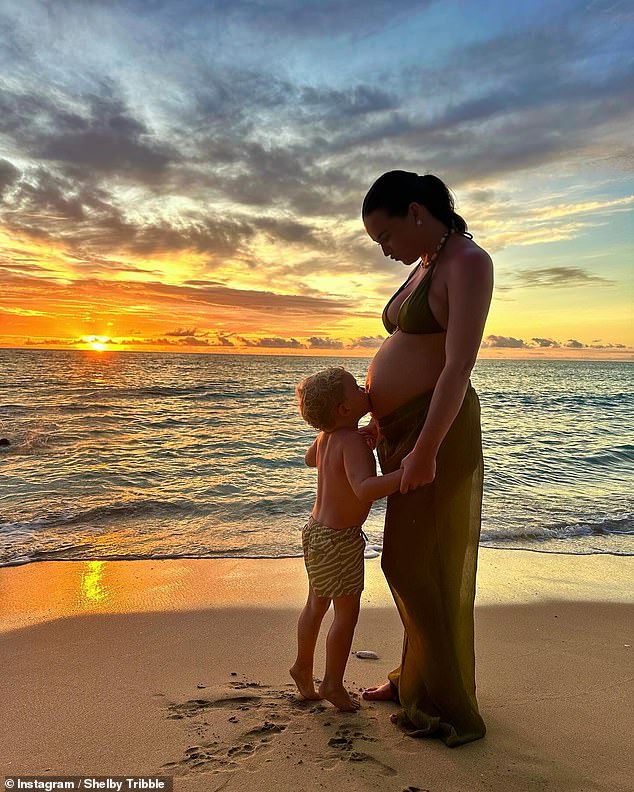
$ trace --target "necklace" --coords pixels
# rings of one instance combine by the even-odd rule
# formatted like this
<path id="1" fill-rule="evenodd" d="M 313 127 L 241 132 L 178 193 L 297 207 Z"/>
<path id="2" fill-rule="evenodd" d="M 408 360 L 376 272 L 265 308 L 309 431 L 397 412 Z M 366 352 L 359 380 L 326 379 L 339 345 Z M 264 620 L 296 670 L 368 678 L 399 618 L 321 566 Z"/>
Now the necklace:
<path id="1" fill-rule="evenodd" d="M 429 257 L 423 262 L 422 257 L 420 265 L 422 269 L 428 269 L 437 259 L 444 246 L 452 232 L 449 228 L 442 237 L 439 242 L 433 254 Z"/>

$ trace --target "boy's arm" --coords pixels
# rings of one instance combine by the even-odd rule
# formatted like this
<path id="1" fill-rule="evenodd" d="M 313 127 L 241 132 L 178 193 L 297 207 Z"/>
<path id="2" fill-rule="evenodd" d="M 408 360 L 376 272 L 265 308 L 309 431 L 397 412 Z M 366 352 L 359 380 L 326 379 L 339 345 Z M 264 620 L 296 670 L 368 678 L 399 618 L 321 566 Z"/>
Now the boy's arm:
<path id="1" fill-rule="evenodd" d="M 345 471 L 349 482 L 355 494 L 360 501 L 369 503 L 393 493 L 399 490 L 402 473 L 401 469 L 382 476 L 377 476 L 374 456 L 361 435 L 354 433 L 347 438 L 343 448 L 343 458 Z"/>
<path id="2" fill-rule="evenodd" d="M 318 435 L 308 450 L 305 455 L 305 464 L 310 467 L 317 467 L 317 447 L 319 436 Z"/>

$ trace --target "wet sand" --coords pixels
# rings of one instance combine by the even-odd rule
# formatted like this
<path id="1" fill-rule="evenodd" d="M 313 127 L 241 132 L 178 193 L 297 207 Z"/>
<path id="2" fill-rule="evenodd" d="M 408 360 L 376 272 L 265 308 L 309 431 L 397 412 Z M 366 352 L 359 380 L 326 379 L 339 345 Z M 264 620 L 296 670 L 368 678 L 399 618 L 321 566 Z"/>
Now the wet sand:
<path id="1" fill-rule="evenodd" d="M 175 790 L 279 790 L 402 790 L 626 790 L 631 782 L 632 643 L 634 559 L 605 556 L 567 556 L 482 549 L 476 611 L 478 696 L 488 730 L 486 739 L 452 750 L 436 739 L 414 740 L 388 721 L 396 705 L 363 702 L 360 713 L 340 714 L 326 703 L 300 701 L 286 672 L 294 658 L 295 624 L 307 587 L 301 559 L 50 562 L 0 569 L 0 660 L 2 667 L 0 758 L 4 774 L 172 775 Z M 376 651 L 379 660 L 350 659 L 346 679 L 351 691 L 382 681 L 398 660 L 402 633 L 377 558 L 366 562 L 367 584 L 353 650 Z M 315 673 L 324 667 L 323 642 L 319 642 Z"/>

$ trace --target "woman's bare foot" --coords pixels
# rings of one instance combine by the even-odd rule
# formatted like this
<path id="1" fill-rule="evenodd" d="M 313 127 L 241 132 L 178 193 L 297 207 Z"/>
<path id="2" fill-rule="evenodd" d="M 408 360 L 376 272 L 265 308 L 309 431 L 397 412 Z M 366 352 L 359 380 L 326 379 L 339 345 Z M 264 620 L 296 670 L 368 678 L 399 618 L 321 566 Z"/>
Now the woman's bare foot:
<path id="1" fill-rule="evenodd" d="M 289 672 L 295 683 L 300 694 L 307 700 L 321 700 L 322 696 L 319 695 L 315 688 L 311 670 L 294 665 L 289 671 Z"/>
<path id="2" fill-rule="evenodd" d="M 323 682 L 319 687 L 319 694 L 322 698 L 327 700 L 331 703 L 339 710 L 345 712 L 353 712 L 360 709 L 360 703 L 354 699 L 353 700 L 343 686 L 328 687 Z"/>
<path id="3" fill-rule="evenodd" d="M 395 701 L 396 699 L 393 690 L 392 685 L 389 681 L 382 685 L 369 688 L 363 691 L 362 696 L 365 700 L 376 701 Z"/>

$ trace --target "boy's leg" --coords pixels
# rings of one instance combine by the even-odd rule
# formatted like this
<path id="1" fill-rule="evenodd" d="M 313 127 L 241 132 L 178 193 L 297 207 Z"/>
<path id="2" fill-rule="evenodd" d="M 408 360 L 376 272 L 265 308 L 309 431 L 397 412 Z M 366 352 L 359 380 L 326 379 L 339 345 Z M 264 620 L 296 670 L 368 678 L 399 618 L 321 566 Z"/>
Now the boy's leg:
<path id="1" fill-rule="evenodd" d="M 355 711 L 360 707 L 359 703 L 350 697 L 343 684 L 343 678 L 351 647 L 360 607 L 360 591 L 359 593 L 335 598 L 334 602 L 335 616 L 327 637 L 326 646 L 326 669 L 323 681 L 319 688 L 319 694 L 343 711 Z"/>
<path id="2" fill-rule="evenodd" d="M 322 621 L 330 605 L 331 599 L 317 596 L 309 584 L 309 592 L 306 604 L 299 617 L 297 631 L 298 651 L 296 661 L 289 671 L 300 692 L 306 699 L 317 700 L 321 699 L 314 686 L 313 673 L 313 664 L 315 647 Z"/>

